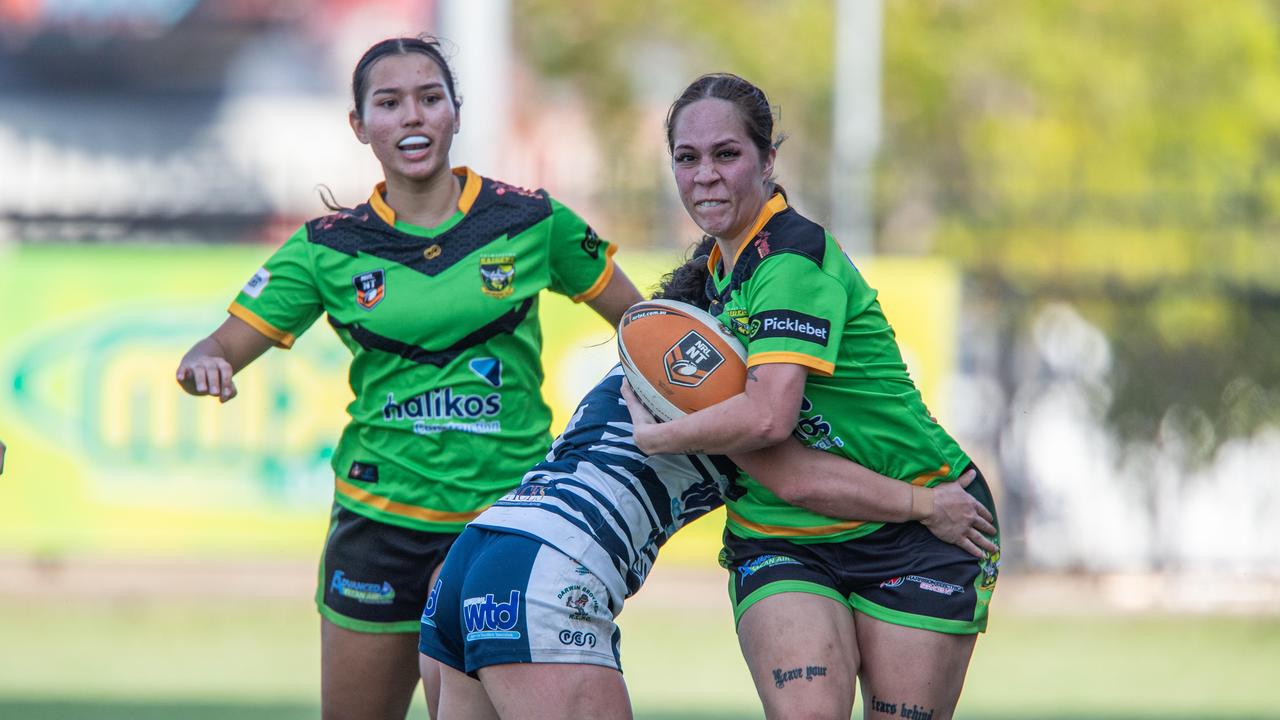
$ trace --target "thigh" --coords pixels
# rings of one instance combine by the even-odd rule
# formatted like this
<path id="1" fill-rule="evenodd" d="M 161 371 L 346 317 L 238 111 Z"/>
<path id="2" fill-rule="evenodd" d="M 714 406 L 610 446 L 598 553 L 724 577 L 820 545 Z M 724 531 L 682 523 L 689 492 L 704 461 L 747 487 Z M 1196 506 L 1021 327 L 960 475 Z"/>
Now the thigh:
<path id="1" fill-rule="evenodd" d="M 321 695 L 322 717 L 335 719 L 402 720 L 408 709 L 419 677 L 416 648 L 416 637 L 410 633 L 369 633 L 353 631 L 335 624 L 322 617 L 321 644 Z"/>
<path id="2" fill-rule="evenodd" d="M 487 666 L 479 670 L 479 677 L 490 700 L 503 720 L 628 720 L 632 717 L 629 699 L 620 670 L 600 665 L 569 663 L 526 663 Z"/>
<path id="3" fill-rule="evenodd" d="M 740 646 L 768 718 L 849 718 L 855 695 L 854 679 L 858 671 L 859 659 L 853 617 L 847 605 L 828 596 L 802 592 L 785 592 L 770 595 L 754 603 L 742 614 L 737 628 Z"/>
<path id="4" fill-rule="evenodd" d="M 440 720 L 498 720 L 499 716 L 480 682 L 460 671 L 446 665 L 438 664 L 440 675 L 440 692 L 438 708 L 430 713 L 430 717 Z M 431 660 L 424 657 L 424 661 Z"/>
<path id="5" fill-rule="evenodd" d="M 952 717 L 961 692 L 977 634 L 958 635 L 885 622 L 861 612 L 855 612 L 857 642 L 861 659 L 860 679 L 863 685 L 864 718 L 915 717 L 946 720 Z"/>

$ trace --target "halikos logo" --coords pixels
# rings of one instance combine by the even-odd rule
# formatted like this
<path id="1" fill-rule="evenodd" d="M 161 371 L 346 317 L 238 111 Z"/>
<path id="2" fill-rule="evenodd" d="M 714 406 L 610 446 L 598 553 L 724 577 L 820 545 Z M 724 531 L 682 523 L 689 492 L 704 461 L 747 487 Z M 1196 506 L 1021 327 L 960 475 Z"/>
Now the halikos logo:
<path id="1" fill-rule="evenodd" d="M 485 419 L 500 415 L 502 408 L 500 393 L 484 395 L 455 394 L 451 386 L 417 394 L 402 402 L 397 401 L 394 393 L 388 393 L 382 414 L 384 421 L 414 420 L 413 432 L 424 435 L 449 430 L 476 433 L 492 433 L 501 431 L 500 421 Z M 462 420 L 469 420 L 478 422 L 458 422 Z"/>
<path id="2" fill-rule="evenodd" d="M 517 639 L 521 637 L 521 633 L 515 629 L 518 623 L 519 613 L 520 591 L 512 589 L 507 602 L 497 602 L 493 594 L 465 599 L 462 606 L 467 641 L 483 639 Z"/>

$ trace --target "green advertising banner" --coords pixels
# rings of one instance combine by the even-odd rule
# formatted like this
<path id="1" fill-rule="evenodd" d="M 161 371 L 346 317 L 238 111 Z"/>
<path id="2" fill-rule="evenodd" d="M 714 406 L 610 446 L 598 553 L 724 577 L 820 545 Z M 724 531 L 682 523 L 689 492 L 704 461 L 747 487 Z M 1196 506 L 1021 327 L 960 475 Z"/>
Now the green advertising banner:
<path id="1" fill-rule="evenodd" d="M 0 553 L 56 556 L 73 552 L 113 555 L 308 556 L 319 552 L 334 480 L 328 463 L 352 395 L 346 381 L 347 352 L 321 322 L 287 351 L 272 350 L 236 377 L 239 396 L 226 404 L 182 394 L 173 377 L 181 353 L 225 319 L 225 306 L 271 251 L 268 247 L 68 246 L 0 248 L 0 440 L 9 448 L 0 485 Z M 950 371 L 959 288 L 955 272 L 934 261 L 879 260 L 863 265 L 896 328 L 913 373 L 931 400 L 939 397 Z M 587 308 L 546 293 L 543 299 L 545 394 L 555 413 L 555 429 L 562 427 L 577 401 L 616 360 L 612 331 Z M 696 524 L 667 556 L 713 558 L 722 521 L 712 517 Z M 643 290 L 680 260 L 679 253 L 634 255 L 622 252 L 618 260 Z"/>

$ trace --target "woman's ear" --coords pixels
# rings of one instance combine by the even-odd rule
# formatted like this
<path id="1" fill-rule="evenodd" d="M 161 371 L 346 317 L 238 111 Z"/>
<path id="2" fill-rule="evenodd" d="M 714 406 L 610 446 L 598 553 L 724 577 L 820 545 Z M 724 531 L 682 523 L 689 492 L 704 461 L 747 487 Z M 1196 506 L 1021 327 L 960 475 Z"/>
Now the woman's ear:
<path id="1" fill-rule="evenodd" d="M 776 148 L 770 147 L 766 155 L 763 170 L 763 179 L 766 183 L 773 175 L 774 167 L 776 156 Z"/>
<path id="2" fill-rule="evenodd" d="M 356 111 L 352 110 L 349 114 L 349 122 L 352 129 L 358 140 L 363 144 L 369 144 L 370 141 L 367 135 L 363 121 Z"/>

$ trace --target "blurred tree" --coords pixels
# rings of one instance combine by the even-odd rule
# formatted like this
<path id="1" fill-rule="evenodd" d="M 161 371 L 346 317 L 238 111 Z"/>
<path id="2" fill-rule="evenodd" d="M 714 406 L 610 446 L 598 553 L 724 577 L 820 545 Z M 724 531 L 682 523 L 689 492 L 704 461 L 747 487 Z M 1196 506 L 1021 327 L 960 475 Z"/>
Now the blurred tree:
<path id="1" fill-rule="evenodd" d="M 1177 433 L 1189 464 L 1204 460 L 1223 441 L 1280 419 L 1280 203 L 1280 1 L 1257 0 L 1207 4 L 1197 0 L 1123 4 L 1098 0 L 1047 0 L 1033 4 L 992 0 L 885 0 L 884 144 L 879 169 L 878 249 L 893 254 L 939 254 L 957 260 L 999 304 L 1006 348 L 1013 348 L 1039 306 L 1067 299 L 1112 341 L 1112 385 L 1107 414 L 1125 442 L 1158 443 Z M 672 209 L 660 165 L 641 157 L 634 138 L 660 133 L 661 112 L 688 80 L 706 70 L 730 69 L 762 84 L 782 111 L 780 129 L 793 135 L 781 156 L 782 179 L 812 216 L 825 221 L 830 127 L 834 1 L 827 0 L 628 3 L 621 0 L 518 0 L 517 42 L 541 73 L 580 89 L 595 114 L 612 168 L 604 183 L 615 207 L 654 229 Z M 1005 358 L 1007 384 L 1015 384 L 1012 356 Z"/>
<path id="2" fill-rule="evenodd" d="M 1072 301 L 1111 336 L 1114 354 L 1113 396 L 1109 415 L 1125 441 L 1163 443 L 1171 432 L 1182 436 L 1188 463 L 1206 459 L 1219 442 L 1280 419 L 1280 299 L 1280 36 L 1280 5 L 1262 0 L 1211 4 L 1182 0 L 1155 3 L 1053 2 L 1023 3 L 938 0 L 931 2 L 889 2 L 886 14 L 886 140 L 881 179 L 881 248 L 890 251 L 935 251 L 957 259 L 977 275 L 999 280 L 1024 300 L 1011 306 L 1034 311 L 1040 301 L 1059 296 Z"/>

